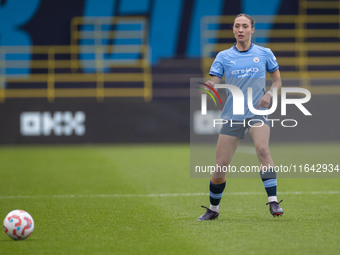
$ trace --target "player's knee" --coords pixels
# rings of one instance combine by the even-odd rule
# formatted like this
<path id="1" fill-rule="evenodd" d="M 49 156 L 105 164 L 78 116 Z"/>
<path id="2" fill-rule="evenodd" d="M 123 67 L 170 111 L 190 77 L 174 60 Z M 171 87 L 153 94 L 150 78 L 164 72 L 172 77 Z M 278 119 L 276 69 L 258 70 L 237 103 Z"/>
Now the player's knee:
<path id="1" fill-rule="evenodd" d="M 266 145 L 260 145 L 256 146 L 256 152 L 258 156 L 258 157 L 265 158 L 269 157 L 270 156 L 269 147 Z"/>
<path id="2" fill-rule="evenodd" d="M 224 166 L 228 166 L 230 164 L 230 160 L 223 157 L 219 157 L 217 158 L 216 159 L 216 165 L 223 167 Z"/>

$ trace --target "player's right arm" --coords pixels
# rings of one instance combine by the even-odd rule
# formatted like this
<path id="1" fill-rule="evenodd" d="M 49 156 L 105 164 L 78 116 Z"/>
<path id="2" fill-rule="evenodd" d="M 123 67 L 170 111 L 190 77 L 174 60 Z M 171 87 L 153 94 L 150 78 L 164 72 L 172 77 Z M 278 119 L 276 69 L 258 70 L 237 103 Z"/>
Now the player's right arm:
<path id="1" fill-rule="evenodd" d="M 210 80 L 212 83 L 216 84 L 220 84 L 221 80 L 222 79 L 216 76 L 212 76 Z"/>
<path id="2" fill-rule="evenodd" d="M 210 79 L 207 83 L 206 81 L 206 84 L 212 86 L 213 88 L 215 84 L 220 84 L 221 81 L 224 73 L 224 67 L 222 63 L 223 57 L 221 52 L 219 52 L 214 60 L 210 69 L 209 75 L 212 77 Z"/>
<path id="3" fill-rule="evenodd" d="M 212 86 L 213 88 L 215 84 L 220 84 L 221 80 L 222 79 L 216 76 L 211 76 L 210 80 L 206 82 L 206 84 Z"/>

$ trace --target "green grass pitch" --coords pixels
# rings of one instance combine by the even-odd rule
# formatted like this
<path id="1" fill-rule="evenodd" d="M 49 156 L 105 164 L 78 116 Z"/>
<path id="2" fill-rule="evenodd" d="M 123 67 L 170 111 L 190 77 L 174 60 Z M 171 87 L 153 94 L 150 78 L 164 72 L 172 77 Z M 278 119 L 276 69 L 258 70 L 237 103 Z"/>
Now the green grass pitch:
<path id="1" fill-rule="evenodd" d="M 340 247 L 340 179 L 336 178 L 283 179 L 278 180 L 279 199 L 284 199 L 282 206 L 285 212 L 283 217 L 273 218 L 269 213 L 265 192 L 260 179 L 228 179 L 221 206 L 219 219 L 209 222 L 200 222 L 196 220 L 204 211 L 199 205 L 209 205 L 208 196 L 200 193 L 208 193 L 209 180 L 189 178 L 190 154 L 189 145 L 139 145 L 89 146 L 0 146 L 0 215 L 2 220 L 8 212 L 14 209 L 24 209 L 32 215 L 35 221 L 35 229 L 31 237 L 24 241 L 13 241 L 3 232 L 0 236 L 0 254 L 44 254 L 220 254 L 338 254 Z M 274 160 L 287 164 L 294 160 L 309 163 L 321 161 L 334 164 L 339 162 L 340 144 L 290 144 L 272 144 L 271 149 Z M 255 155 L 239 152 L 234 161 L 249 161 L 256 160 Z"/>

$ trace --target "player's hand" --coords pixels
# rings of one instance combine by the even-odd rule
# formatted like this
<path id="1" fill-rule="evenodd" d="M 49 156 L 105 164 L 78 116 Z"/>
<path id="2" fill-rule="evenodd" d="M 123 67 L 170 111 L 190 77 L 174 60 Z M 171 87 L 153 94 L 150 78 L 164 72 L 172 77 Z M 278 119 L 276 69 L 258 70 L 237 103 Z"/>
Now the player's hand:
<path id="1" fill-rule="evenodd" d="M 209 86 L 213 88 L 214 88 L 215 84 L 213 81 L 209 80 L 204 83 L 202 82 L 203 83 L 200 83 L 208 86 L 208 88 L 205 88 L 209 90 L 210 90 L 209 87 Z"/>
<path id="2" fill-rule="evenodd" d="M 210 86 L 214 87 L 215 83 L 212 81 L 210 80 L 205 83 L 205 84 Z"/>
<path id="3" fill-rule="evenodd" d="M 215 88 L 214 87 L 215 83 L 212 81 L 210 80 L 206 82 L 199 82 L 199 84 L 203 85 L 207 85 L 205 87 L 206 90 L 213 92 L 212 91 L 209 87 Z M 201 94 L 205 94 L 205 93 L 202 89 L 200 92 Z"/>
<path id="4" fill-rule="evenodd" d="M 271 95 L 267 93 L 260 99 L 259 103 L 256 108 L 258 109 L 259 107 L 268 108 L 269 108 L 269 107 L 271 100 Z"/>

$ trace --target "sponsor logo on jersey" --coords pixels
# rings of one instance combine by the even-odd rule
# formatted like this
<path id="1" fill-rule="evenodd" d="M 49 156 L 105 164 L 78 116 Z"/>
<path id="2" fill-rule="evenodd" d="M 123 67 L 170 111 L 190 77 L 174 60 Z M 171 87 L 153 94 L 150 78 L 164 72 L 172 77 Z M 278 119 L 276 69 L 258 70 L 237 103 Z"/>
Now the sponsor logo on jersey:
<path id="1" fill-rule="evenodd" d="M 257 68 L 247 68 L 249 69 L 244 69 L 234 70 L 230 73 L 233 75 L 245 75 L 250 76 L 254 73 L 258 72 L 260 70 Z"/>

